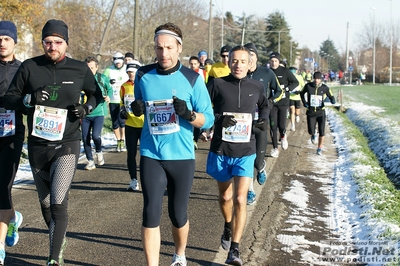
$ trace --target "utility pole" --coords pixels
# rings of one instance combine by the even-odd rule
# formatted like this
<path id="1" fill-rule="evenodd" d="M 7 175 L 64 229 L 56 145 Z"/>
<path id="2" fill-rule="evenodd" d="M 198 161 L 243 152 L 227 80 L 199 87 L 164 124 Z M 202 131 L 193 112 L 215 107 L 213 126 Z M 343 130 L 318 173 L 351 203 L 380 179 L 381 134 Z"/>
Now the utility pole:
<path id="1" fill-rule="evenodd" d="M 245 45 L 244 44 L 245 28 L 246 26 L 246 17 L 244 12 L 243 17 L 243 24 L 242 31 L 241 46 Z"/>
<path id="2" fill-rule="evenodd" d="M 375 84 L 375 66 L 376 50 L 376 45 L 375 28 L 376 28 L 375 25 L 375 7 L 372 7 L 374 13 L 373 14 L 373 84 Z"/>
<path id="3" fill-rule="evenodd" d="M 208 42 L 209 47 L 208 50 L 209 50 L 208 54 L 211 60 L 213 60 L 213 53 L 212 36 L 212 0 L 210 0 L 210 4 L 209 25 Z"/>
<path id="4" fill-rule="evenodd" d="M 139 24 L 140 18 L 139 20 L 140 8 L 140 0 L 135 0 L 135 10 L 134 25 L 133 44 L 133 51 L 135 58 L 133 59 L 138 59 L 140 58 L 139 53 L 139 47 L 138 43 L 139 37 Z"/>
<path id="5" fill-rule="evenodd" d="M 98 57 L 97 59 L 100 61 L 101 51 L 102 53 L 103 47 L 105 43 L 108 39 L 108 37 L 110 30 L 111 23 L 114 16 L 115 11 L 118 4 L 118 0 L 114 0 L 113 6 L 104 31 L 101 41 L 98 51 L 99 56 Z"/>
<path id="6" fill-rule="evenodd" d="M 391 4 L 390 9 L 391 14 L 390 12 L 390 70 L 389 85 L 392 86 L 392 66 L 393 48 L 393 31 L 392 14 L 392 0 L 390 0 Z"/>

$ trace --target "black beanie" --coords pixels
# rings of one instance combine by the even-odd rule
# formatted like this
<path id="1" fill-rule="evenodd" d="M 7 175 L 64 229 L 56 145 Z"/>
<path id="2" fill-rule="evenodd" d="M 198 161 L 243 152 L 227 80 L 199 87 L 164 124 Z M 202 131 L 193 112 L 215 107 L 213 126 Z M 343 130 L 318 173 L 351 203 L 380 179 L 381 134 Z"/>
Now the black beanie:
<path id="1" fill-rule="evenodd" d="M 318 71 L 316 72 L 314 72 L 313 77 L 315 79 L 322 79 L 322 73 Z"/>
<path id="2" fill-rule="evenodd" d="M 220 51 L 220 55 L 222 55 L 222 53 L 227 52 L 228 52 L 233 48 L 231 46 L 227 45 L 226 45 L 222 47 Z"/>
<path id="3" fill-rule="evenodd" d="M 42 40 L 49 36 L 57 36 L 65 40 L 68 45 L 68 26 L 62 20 L 58 20 L 52 19 L 48 21 L 47 21 L 42 30 Z"/>
<path id="4" fill-rule="evenodd" d="M 251 51 L 251 52 L 255 53 L 255 54 L 257 57 L 258 59 L 258 52 L 254 44 L 252 43 L 248 43 L 243 46 L 245 47 Z"/>
<path id="5" fill-rule="evenodd" d="M 280 61 L 281 56 L 278 52 L 274 52 L 270 54 L 270 59 L 275 58 Z"/>

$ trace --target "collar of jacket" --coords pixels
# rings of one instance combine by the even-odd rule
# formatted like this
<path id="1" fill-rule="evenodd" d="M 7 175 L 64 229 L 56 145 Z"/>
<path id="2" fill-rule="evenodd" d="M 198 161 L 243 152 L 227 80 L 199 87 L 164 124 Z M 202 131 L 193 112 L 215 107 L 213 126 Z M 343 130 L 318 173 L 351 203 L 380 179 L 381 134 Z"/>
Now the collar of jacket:
<path id="1" fill-rule="evenodd" d="M 156 69 L 158 74 L 163 75 L 169 75 L 177 71 L 180 67 L 180 63 L 179 59 L 177 63 L 173 68 L 166 70 L 162 69 L 158 63 L 156 65 Z"/>

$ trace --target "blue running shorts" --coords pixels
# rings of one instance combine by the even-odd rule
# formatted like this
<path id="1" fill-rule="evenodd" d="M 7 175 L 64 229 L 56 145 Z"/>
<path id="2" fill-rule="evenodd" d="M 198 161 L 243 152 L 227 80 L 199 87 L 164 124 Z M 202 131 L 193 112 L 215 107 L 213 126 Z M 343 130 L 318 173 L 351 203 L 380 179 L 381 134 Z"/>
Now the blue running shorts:
<path id="1" fill-rule="evenodd" d="M 216 180 L 220 182 L 225 182 L 231 179 L 232 177 L 237 176 L 253 178 L 254 168 L 254 161 L 256 157 L 256 153 L 248 156 L 244 156 L 240 158 L 234 158 L 222 155 L 218 155 L 212 152 L 209 152 L 207 160 L 206 172 Z"/>

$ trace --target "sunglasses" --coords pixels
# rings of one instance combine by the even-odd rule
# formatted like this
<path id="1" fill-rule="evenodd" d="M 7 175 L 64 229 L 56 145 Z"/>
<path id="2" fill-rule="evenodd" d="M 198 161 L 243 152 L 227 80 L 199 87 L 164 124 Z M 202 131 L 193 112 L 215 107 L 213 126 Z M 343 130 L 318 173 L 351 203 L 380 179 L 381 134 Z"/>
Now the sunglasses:
<path id="1" fill-rule="evenodd" d="M 42 41 L 43 45 L 44 45 L 48 48 L 51 47 L 52 43 L 53 44 L 57 47 L 61 46 L 63 44 L 64 40 L 56 40 L 54 41 L 44 40 Z"/>
<path id="2" fill-rule="evenodd" d="M 222 58 L 226 58 L 224 57 L 228 58 L 230 56 L 228 55 L 221 55 Z"/>

